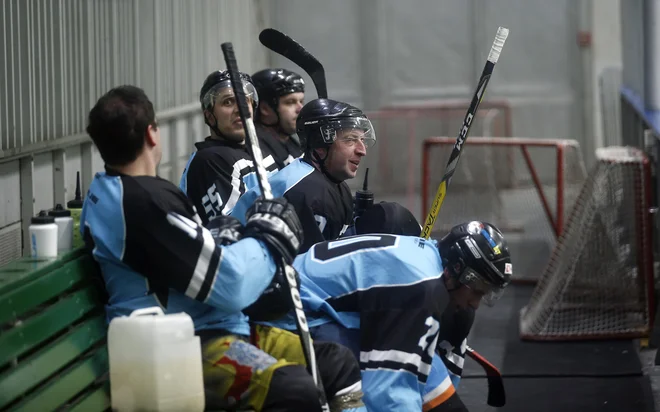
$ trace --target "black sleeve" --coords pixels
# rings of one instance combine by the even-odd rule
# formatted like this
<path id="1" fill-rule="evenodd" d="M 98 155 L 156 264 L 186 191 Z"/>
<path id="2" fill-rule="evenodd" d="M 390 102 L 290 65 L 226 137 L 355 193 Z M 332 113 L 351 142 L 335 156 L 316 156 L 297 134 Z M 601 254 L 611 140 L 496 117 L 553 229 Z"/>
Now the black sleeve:
<path id="1" fill-rule="evenodd" d="M 323 235 L 320 229 L 319 223 L 310 203 L 306 193 L 300 190 L 293 190 L 287 192 L 284 196 L 291 204 L 294 208 L 301 222 L 303 229 L 303 242 L 300 248 L 299 253 L 301 254 L 306 252 L 315 244 L 326 240 Z"/>
<path id="2" fill-rule="evenodd" d="M 197 153 L 189 165 L 186 177 L 187 181 L 187 195 L 194 205 L 204 225 L 217 216 L 222 215 L 231 201 L 228 211 L 232 209 L 241 192 L 242 179 L 231 179 L 234 166 L 223 157 L 208 150 L 202 150 Z M 237 193 L 233 196 L 237 199 L 232 199 L 233 191 Z"/>
<path id="3" fill-rule="evenodd" d="M 446 291 L 439 277 L 414 284 L 396 287 L 375 287 L 359 292 L 358 306 L 360 314 L 361 353 L 381 353 L 381 356 L 372 356 L 378 361 L 371 361 L 363 367 L 397 370 L 404 370 L 416 375 L 420 381 L 424 382 L 429 373 L 440 326 L 437 309 L 438 301 L 443 299 L 442 290 Z M 399 354 L 390 359 L 386 358 L 389 353 Z M 336 310 L 341 310 L 341 307 L 335 307 Z"/>
<path id="4" fill-rule="evenodd" d="M 126 228 L 124 252 L 122 258 L 123 262 L 137 272 L 148 278 L 150 289 L 161 297 L 166 305 L 168 288 L 174 289 L 189 297 L 229 311 L 241 310 L 243 302 L 238 301 L 247 286 L 241 282 L 249 260 L 258 272 L 259 259 L 267 254 L 259 248 L 255 248 L 255 257 L 245 255 L 231 261 L 222 259 L 223 249 L 217 246 L 209 231 L 201 225 L 188 200 L 177 187 L 161 179 L 158 185 L 140 184 L 139 180 L 132 178 L 123 178 L 124 199 L 123 204 Z M 174 212 L 181 216 L 180 220 L 172 221 L 172 216 L 168 216 L 168 212 Z M 213 281 L 219 276 L 226 278 L 227 283 Z M 228 290 L 229 286 L 237 290 Z M 223 296 L 217 297 L 221 291 Z"/>

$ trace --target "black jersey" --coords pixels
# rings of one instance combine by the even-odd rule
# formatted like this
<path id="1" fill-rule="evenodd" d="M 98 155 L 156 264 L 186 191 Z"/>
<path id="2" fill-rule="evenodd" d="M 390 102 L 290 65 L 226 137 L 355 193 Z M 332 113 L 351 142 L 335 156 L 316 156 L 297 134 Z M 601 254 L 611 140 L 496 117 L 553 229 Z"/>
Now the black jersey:
<path id="1" fill-rule="evenodd" d="M 210 232 L 199 224 L 199 218 L 189 200 L 170 182 L 160 178 L 147 176 L 125 176 L 109 169 L 107 173 L 97 173 L 90 186 L 81 214 L 81 228 L 87 245 L 100 265 L 109 298 L 106 310 L 108 321 L 117 316 L 127 316 L 136 309 L 160 305 L 166 313 L 184 312 L 190 315 L 197 329 L 222 329 L 236 334 L 249 335 L 249 330 L 246 317 L 240 311 L 259 297 L 270 282 L 275 271 L 275 265 L 264 244 L 254 239 L 246 238 L 229 246 L 217 246 Z M 168 213 L 178 213 L 178 218 Z M 251 277 L 244 277 L 248 271 Z"/>
<path id="2" fill-rule="evenodd" d="M 303 159 L 297 159 L 269 179 L 274 197 L 285 197 L 294 207 L 303 226 L 304 238 L 300 253 L 306 252 L 313 244 L 326 240 L 334 240 L 341 236 L 351 223 L 353 212 L 353 201 L 350 189 L 345 182 L 337 183 L 333 182 L 321 172 Z M 244 222 L 246 212 L 260 194 L 259 186 L 255 186 L 249 190 L 239 199 L 231 214 Z"/>
<path id="3" fill-rule="evenodd" d="M 293 137 L 289 137 L 286 142 L 282 142 L 276 134 L 268 128 L 261 126 L 256 127 L 258 137 L 262 150 L 266 150 L 273 154 L 274 159 L 280 169 L 281 169 L 303 155 L 303 151 L 299 143 Z"/>
<path id="4" fill-rule="evenodd" d="M 217 216 L 229 214 L 242 194 L 254 186 L 258 186 L 256 171 L 251 157 L 245 145 L 207 137 L 204 141 L 195 144 L 197 151 L 192 154 L 181 177 L 179 188 L 191 199 L 201 218 L 204 225 Z M 277 171 L 278 167 L 270 150 L 262 147 L 263 165 L 269 174 Z"/>

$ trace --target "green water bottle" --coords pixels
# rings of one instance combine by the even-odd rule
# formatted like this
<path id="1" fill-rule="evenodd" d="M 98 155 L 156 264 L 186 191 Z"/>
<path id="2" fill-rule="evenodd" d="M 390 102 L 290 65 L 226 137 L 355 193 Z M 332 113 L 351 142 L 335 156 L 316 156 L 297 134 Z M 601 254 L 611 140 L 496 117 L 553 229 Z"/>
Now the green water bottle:
<path id="1" fill-rule="evenodd" d="M 81 196 L 80 177 L 80 172 L 77 172 L 75 195 L 75 198 L 67 202 L 67 209 L 69 209 L 71 213 L 71 217 L 73 218 L 73 248 L 75 249 L 84 245 L 84 241 L 80 232 L 80 220 L 83 204 L 83 200 Z"/>

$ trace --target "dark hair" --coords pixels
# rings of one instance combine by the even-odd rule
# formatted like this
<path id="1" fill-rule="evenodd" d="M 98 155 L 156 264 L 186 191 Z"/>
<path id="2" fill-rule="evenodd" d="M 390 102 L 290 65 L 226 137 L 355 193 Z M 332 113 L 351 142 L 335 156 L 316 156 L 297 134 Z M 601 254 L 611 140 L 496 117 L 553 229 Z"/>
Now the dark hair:
<path id="1" fill-rule="evenodd" d="M 153 105 L 142 89 L 134 86 L 127 85 L 113 88 L 100 98 L 90 112 L 88 118 L 88 125 L 86 130 L 96 145 L 105 164 L 120 166 L 125 165 L 135 160 L 141 152 L 144 146 L 144 139 L 147 132 L 148 126 L 157 127 Z"/>

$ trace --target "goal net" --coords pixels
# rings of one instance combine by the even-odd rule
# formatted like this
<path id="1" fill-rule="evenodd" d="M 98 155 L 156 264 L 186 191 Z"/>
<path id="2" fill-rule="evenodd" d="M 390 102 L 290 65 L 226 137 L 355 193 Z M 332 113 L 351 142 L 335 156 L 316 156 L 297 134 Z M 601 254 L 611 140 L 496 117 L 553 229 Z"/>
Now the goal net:
<path id="1" fill-rule="evenodd" d="M 596 151 L 597 163 L 581 190 L 572 211 L 553 251 L 548 265 L 539 279 L 529 303 L 520 313 L 520 334 L 522 339 L 539 340 L 606 339 L 617 337 L 647 337 L 653 321 L 653 256 L 651 244 L 651 224 L 650 217 L 651 179 L 649 162 L 641 150 L 624 147 L 608 147 Z"/>
<path id="2" fill-rule="evenodd" d="M 563 231 L 564 220 L 574 203 L 580 188 L 586 179 L 586 172 L 578 143 L 573 140 L 469 137 L 466 142 L 436 223 L 431 237 L 440 237 L 456 224 L 471 220 L 480 220 L 490 222 L 502 230 L 508 242 L 514 268 L 515 282 L 535 282 L 547 264 L 556 242 L 557 235 Z M 423 220 L 426 216 L 444 172 L 450 154 L 456 141 L 455 137 L 434 137 L 424 140 L 422 156 L 422 194 Z"/>

